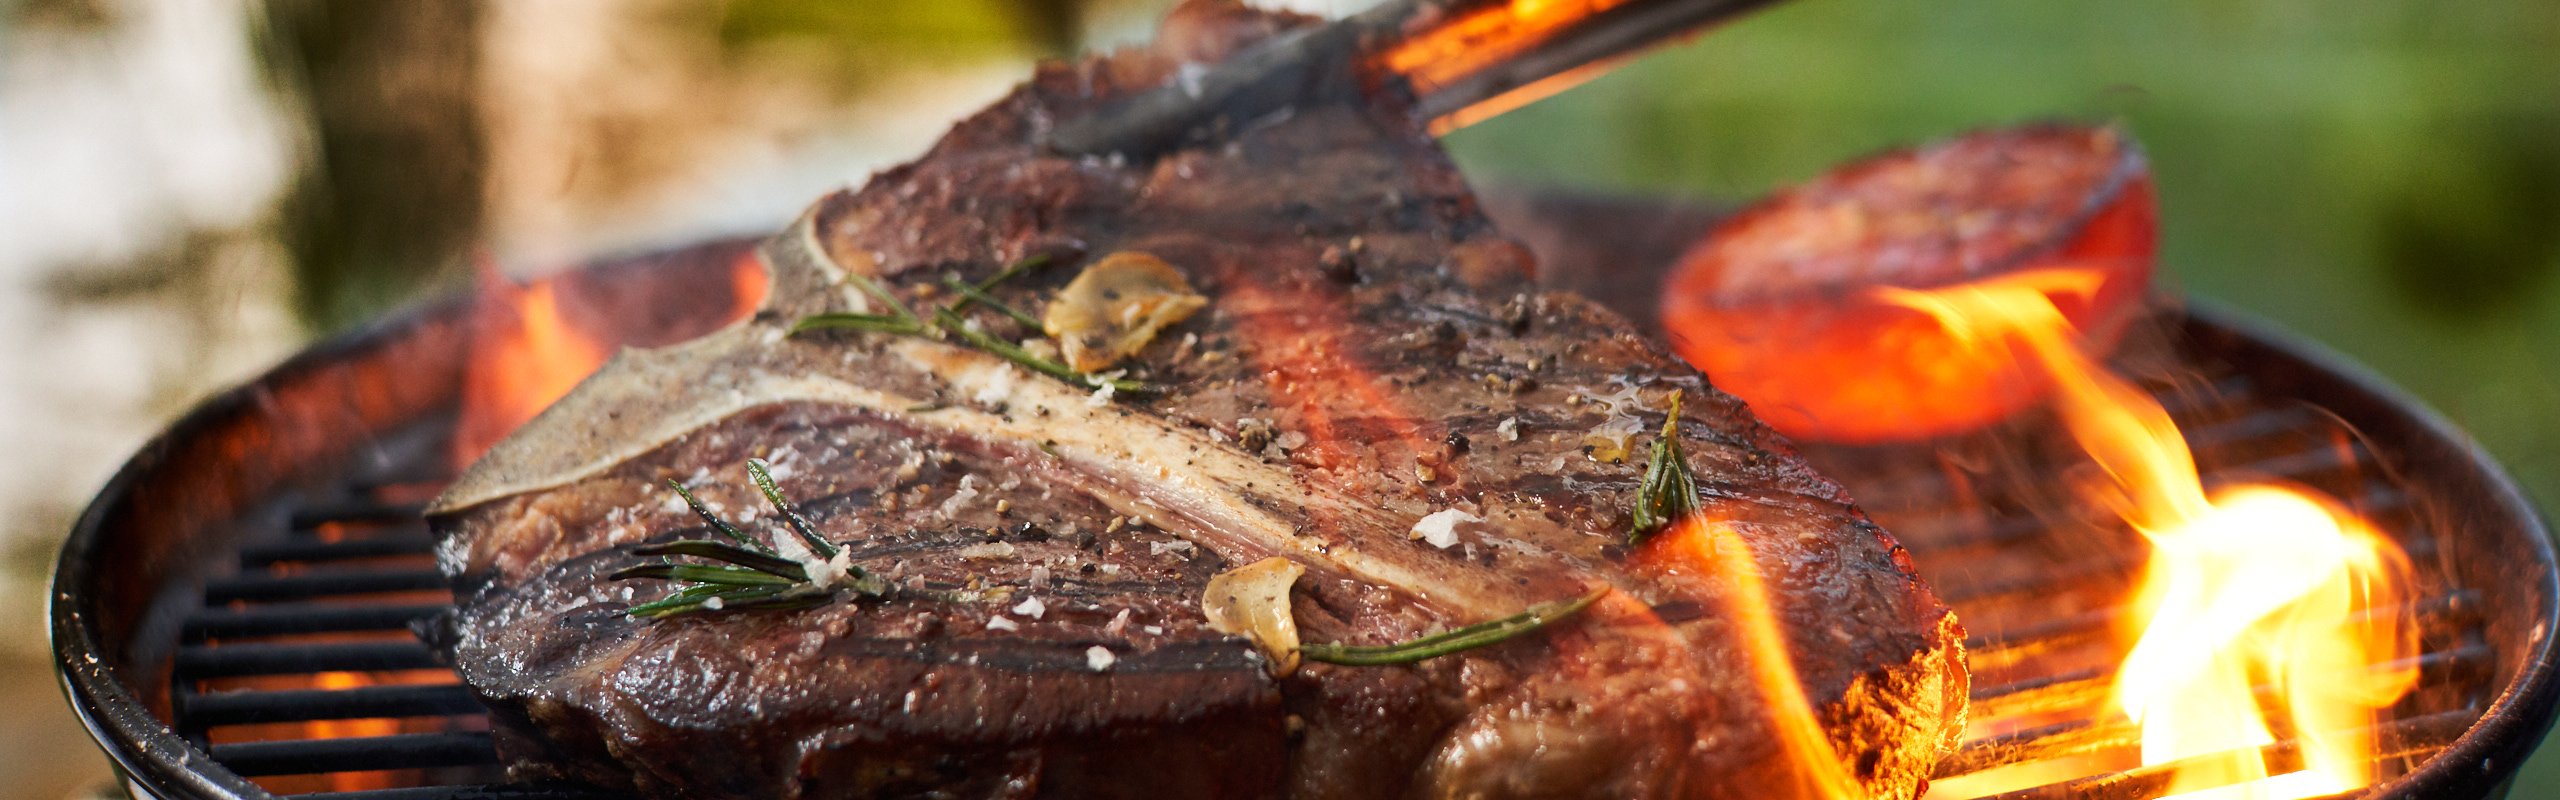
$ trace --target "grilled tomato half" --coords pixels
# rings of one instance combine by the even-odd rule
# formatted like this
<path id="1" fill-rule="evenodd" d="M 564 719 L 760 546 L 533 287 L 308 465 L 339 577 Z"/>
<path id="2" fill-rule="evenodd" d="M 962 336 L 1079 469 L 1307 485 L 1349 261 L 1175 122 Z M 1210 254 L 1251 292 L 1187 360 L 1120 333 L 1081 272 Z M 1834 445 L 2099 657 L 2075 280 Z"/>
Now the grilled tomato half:
<path id="1" fill-rule="evenodd" d="M 2000 347 L 1981 347 L 1946 329 L 1926 313 L 1894 302 L 1882 288 L 1939 289 L 2035 270 L 2086 271 L 2083 289 L 2049 296 L 2094 353 L 2110 349 L 2139 307 L 2154 269 L 2157 227 L 2154 191 L 2146 159 L 2130 137 L 2115 127 L 2043 124 L 1995 130 L 1872 157 L 1767 198 L 1726 221 L 1681 257 L 1667 281 L 1661 314 L 1676 349 L 1721 388 L 1743 398 L 1770 424 L 1793 437 L 1853 444 L 1929 438 L 1974 429 L 2034 405 L 2049 389 L 2049 378 Z"/>

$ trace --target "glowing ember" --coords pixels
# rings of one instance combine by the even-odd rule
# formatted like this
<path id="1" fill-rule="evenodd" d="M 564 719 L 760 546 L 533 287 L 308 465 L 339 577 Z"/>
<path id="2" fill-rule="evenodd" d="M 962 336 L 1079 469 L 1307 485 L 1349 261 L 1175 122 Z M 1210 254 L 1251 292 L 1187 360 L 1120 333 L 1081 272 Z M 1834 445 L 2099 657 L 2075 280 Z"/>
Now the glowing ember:
<path id="1" fill-rule="evenodd" d="M 2058 293 L 2095 291 L 2099 276 L 2058 270 L 2025 273 L 1934 291 L 1881 290 L 1883 297 L 1929 314 L 1959 339 L 1978 347 L 2015 348 L 2054 380 L 2056 408 L 2070 433 L 2107 474 L 2104 496 L 2153 546 L 2136 604 L 2139 636 L 2117 674 L 2116 704 L 2141 730 L 2143 765 L 2173 765 L 2172 793 L 2267 800 L 2334 794 L 2372 783 L 2372 716 L 2414 686 L 2415 668 L 2384 668 L 2416 649 L 2397 596 L 2406 572 L 2404 555 L 2370 527 L 2319 498 L 2288 488 L 2253 484 L 2206 494 L 2186 444 L 2167 413 L 2146 394 L 2093 363 L 2076 345 L 2077 332 L 2049 298 Z M 2299 741 L 2302 770 L 2273 775 L 2263 748 L 2278 741 L 2277 724 Z M 2270 724 L 2266 706 L 2282 709 L 2280 722 Z"/>
<path id="2" fill-rule="evenodd" d="M 401 732 L 399 721 L 391 719 L 320 720 L 308 724 L 310 739 L 327 739 L 390 736 Z M 330 791 L 358 791 L 390 788 L 393 784 L 390 774 L 378 772 L 334 773 L 327 777 Z M 315 687 L 326 690 L 345 690 L 374 685 L 378 682 L 361 673 L 343 672 L 322 672 L 315 676 Z"/>

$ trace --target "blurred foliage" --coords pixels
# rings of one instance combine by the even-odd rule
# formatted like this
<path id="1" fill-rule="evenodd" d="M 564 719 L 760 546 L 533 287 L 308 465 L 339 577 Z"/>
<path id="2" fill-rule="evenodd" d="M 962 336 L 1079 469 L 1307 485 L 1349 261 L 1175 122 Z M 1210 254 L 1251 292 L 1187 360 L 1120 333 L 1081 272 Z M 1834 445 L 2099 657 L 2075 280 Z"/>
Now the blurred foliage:
<path id="1" fill-rule="evenodd" d="M 467 3 L 343 3 L 326 0 L 267 0 L 261 50 L 271 77 L 309 121 L 303 167 L 282 204 L 280 235 L 296 266 L 296 309 L 316 330 L 335 330 L 366 320 L 428 286 L 456 283 L 466 273 L 462 261 L 479 234 L 486 158 L 476 102 L 478 7 Z"/>
<path id="2" fill-rule="evenodd" d="M 12 2 L 0 1 L 0 32 L 6 32 L 11 25 L 87 30 L 102 29 L 116 24 L 117 16 L 106 0 L 19 0 Z"/>
<path id="3" fill-rule="evenodd" d="M 1026 52 L 1049 56 L 1074 50 L 1079 4 L 1070 0 L 940 0 L 923 3 L 849 3 L 838 0 L 737 0 L 722 7 L 715 25 L 723 49 L 736 53 L 794 51 L 815 67 L 836 71 L 857 79 L 875 70 L 919 60 L 949 62 Z"/>

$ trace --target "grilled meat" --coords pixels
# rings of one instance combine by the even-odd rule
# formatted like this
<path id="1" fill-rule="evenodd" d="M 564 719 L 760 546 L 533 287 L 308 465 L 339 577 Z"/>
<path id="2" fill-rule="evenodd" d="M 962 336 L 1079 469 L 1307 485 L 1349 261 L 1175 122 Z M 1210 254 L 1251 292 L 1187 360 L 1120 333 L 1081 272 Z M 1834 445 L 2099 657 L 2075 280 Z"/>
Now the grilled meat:
<path id="1" fill-rule="evenodd" d="M 774 280 L 756 318 L 683 346 L 625 353 L 474 466 L 431 511 L 461 603 L 451 652 L 464 677 L 493 707 L 502 749 L 517 773 L 683 797 L 1013 796 L 1650 797 L 1780 794 L 1796 779 L 1727 617 L 1732 585 L 1626 544 L 1644 454 L 1674 389 L 1687 394 L 1680 433 L 1711 519 L 1748 542 L 1820 723 L 1875 797 L 1911 797 L 1960 719 L 1966 691 L 1957 626 L 1892 541 L 1748 412 L 1614 315 L 1575 295 L 1537 291 L 1526 251 L 1491 230 L 1455 169 L 1384 91 L 1362 103 L 1308 107 L 1148 164 L 1047 155 L 1033 143 L 1045 126 L 1304 20 L 1201 2 L 1178 11 L 1153 49 L 1044 68 L 1020 91 L 957 127 L 925 157 L 823 201 L 761 251 Z M 786 330 L 812 313 L 886 310 L 847 276 L 869 276 L 917 309 L 947 301 L 946 272 L 974 283 L 1035 252 L 1061 257 L 993 290 L 1009 306 L 1035 310 L 1104 254 L 1146 254 L 1176 269 L 1207 306 L 1147 339 L 1122 366 L 1154 391 L 1111 394 L 1032 372 L 951 337 Z M 625 611 L 668 593 L 666 584 L 607 580 L 649 543 L 706 538 L 705 524 L 662 486 L 676 478 L 733 520 L 770 512 L 738 466 L 762 458 L 817 528 L 846 543 L 846 560 L 897 587 L 882 597 L 841 594 L 812 609 L 708 611 L 647 620 Z M 1580 616 L 1536 634 L 1405 666 L 1305 665 L 1283 676 L 1247 640 L 1209 629 L 1198 603 L 1211 575 L 1275 555 L 1303 564 L 1291 610 L 1307 641 L 1384 644 L 1606 587 L 1616 590 Z M 1447 547 L 1410 535 L 1417 519 L 1452 508 L 1468 515 Z M 1023 322 L 981 313 L 970 324 L 1007 342 L 1045 338 Z"/>

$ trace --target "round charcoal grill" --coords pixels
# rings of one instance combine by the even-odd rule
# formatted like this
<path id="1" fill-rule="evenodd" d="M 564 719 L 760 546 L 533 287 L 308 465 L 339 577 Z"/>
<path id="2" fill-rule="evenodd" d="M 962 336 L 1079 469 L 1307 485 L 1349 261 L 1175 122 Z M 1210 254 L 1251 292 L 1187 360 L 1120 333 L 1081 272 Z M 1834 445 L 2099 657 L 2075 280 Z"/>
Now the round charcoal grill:
<path id="1" fill-rule="evenodd" d="M 186 415 L 126 465 L 78 521 L 60 557 L 52 597 L 53 634 L 69 699 L 139 797 L 229 798 L 292 794 L 340 798 L 576 797 L 576 787 L 510 785 L 497 767 L 484 712 L 416 632 L 448 603 L 417 509 L 452 477 L 449 454 L 471 305 L 437 304 L 316 347 Z M 2168 378 L 2153 384 L 2188 432 L 2210 479 L 2227 476 L 2278 477 L 2337 495 L 2397 536 L 2421 572 L 2414 608 L 2424 630 L 2421 686 L 2382 722 L 2379 797 L 2496 797 L 2551 724 L 2556 699 L 2551 636 L 2560 581 L 2542 523 L 2514 485 L 2458 433 L 2412 401 L 2314 348 L 2203 313 L 2167 312 L 2150 367 Z M 1941 779 L 2127 745 L 2129 732 L 2092 713 L 2104 696 L 2116 606 L 2143 551 L 2114 526 L 2051 514 L 2061 481 L 2013 486 L 1985 477 L 2047 456 L 2013 436 L 1996 443 L 1810 452 L 1896 534 L 1973 630 L 1977 719 L 2022 709 L 2052 710 L 2051 723 L 1974 734 L 1939 767 Z M 729 266 L 749 245 L 726 242 L 590 267 L 571 278 L 615 298 L 617 315 L 698 325 L 703 298 L 728 298 Z M 1510 215 L 1488 203 L 1550 263 L 1664 264 L 1662 244 L 1698 228 L 1581 202 Z M 2016 790 L 2016 797 L 2144 797 L 2157 792 L 2161 775 L 2136 769 Z M 1576 287 L 1645 319 L 1652 275 L 1559 276 Z M 1606 261 L 1574 247 L 1610 247 Z"/>

